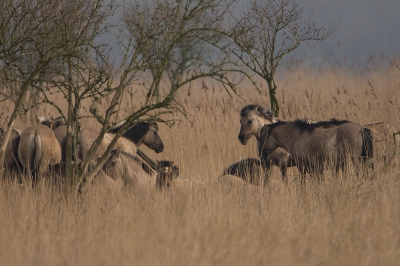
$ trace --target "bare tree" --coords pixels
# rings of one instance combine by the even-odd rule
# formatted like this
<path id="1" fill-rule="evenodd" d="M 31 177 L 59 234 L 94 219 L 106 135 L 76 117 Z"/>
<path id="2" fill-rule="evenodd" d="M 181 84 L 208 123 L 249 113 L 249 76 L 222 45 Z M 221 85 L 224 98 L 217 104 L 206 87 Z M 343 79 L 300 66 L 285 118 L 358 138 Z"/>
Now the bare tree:
<path id="1" fill-rule="evenodd" d="M 231 72 L 239 72 L 243 74 L 237 61 L 232 61 L 231 52 L 239 58 L 249 67 L 245 60 L 246 51 L 239 46 L 246 37 L 245 26 L 249 25 L 244 18 L 238 21 L 233 31 L 227 32 L 225 26 L 227 16 L 235 0 L 155 0 L 151 1 L 139 0 L 129 5 L 115 6 L 113 1 L 101 0 L 52 1 L 48 0 L 29 1 L 25 0 L 5 0 L 11 3 L 14 9 L 4 13 L 5 19 L 0 29 L 2 44 L 0 52 L 2 83 L 19 82 L 21 94 L 17 97 L 15 109 L 9 123 L 11 129 L 15 116 L 21 109 L 19 102 L 24 99 L 29 88 L 33 87 L 39 91 L 40 101 L 54 106 L 67 121 L 67 172 L 71 180 L 67 190 L 74 193 L 85 188 L 105 162 L 118 139 L 128 130 L 143 121 L 158 121 L 171 125 L 174 121 L 166 120 L 164 115 L 177 112 L 185 114 L 185 110 L 175 98 L 176 91 L 198 79 L 211 78 L 220 82 L 228 92 L 236 92 L 237 81 L 233 81 Z M 80 121 L 82 115 L 94 117 L 101 126 L 100 133 L 80 165 L 73 164 L 72 160 L 77 158 L 77 142 L 80 132 Z M 122 99 L 127 93 L 135 94 L 135 90 L 145 93 L 143 103 L 134 107 L 129 114 L 123 114 L 120 109 Z M 121 119 L 126 121 L 100 158 L 95 158 L 95 154 L 108 130 Z M 117 45 L 112 49 L 120 51 L 117 58 L 109 58 L 110 45 L 99 41 L 104 34 L 111 34 L 117 41 Z M 67 111 L 60 109 L 49 95 L 60 92 L 67 103 Z M 90 99 L 91 103 L 87 114 L 80 114 L 84 99 Z M 114 26 L 108 23 L 119 11 L 122 15 L 121 21 Z M 229 40 L 234 40 L 238 49 L 227 50 Z M 89 164 L 96 159 L 96 164 L 92 172 L 88 173 Z M 140 83 L 140 89 L 134 86 Z"/>
<path id="2" fill-rule="evenodd" d="M 58 30 L 57 34 L 60 39 L 72 43 L 64 49 L 66 49 L 65 54 L 53 60 L 51 67 L 40 73 L 34 85 L 40 93 L 41 102 L 53 105 L 64 118 L 67 124 L 67 129 L 65 153 L 66 165 L 65 170 L 67 178 L 67 190 L 73 186 L 76 182 L 76 177 L 79 171 L 78 166 L 72 162 L 78 157 L 78 143 L 80 128 L 80 120 L 83 116 L 80 112 L 84 100 L 90 98 L 105 97 L 111 93 L 104 85 L 108 77 L 112 74 L 107 63 L 107 45 L 95 40 L 110 31 L 111 25 L 106 21 L 112 16 L 115 9 L 114 1 L 94 0 L 77 0 L 72 2 L 68 1 L 58 1 L 58 8 L 53 10 L 55 19 L 52 23 Z M 53 102 L 49 96 L 55 93 L 60 93 L 67 104 L 67 110 L 61 110 L 56 102 Z"/>
<path id="3" fill-rule="evenodd" d="M 227 90 L 236 90 L 235 84 L 228 76 L 227 71 L 238 70 L 235 65 L 227 60 L 227 55 L 215 48 L 222 38 L 221 31 L 229 7 L 224 0 L 185 0 L 175 1 L 169 0 L 139 1 L 129 5 L 118 6 L 117 11 L 122 11 L 122 21 L 111 27 L 107 23 L 114 13 L 114 5 L 108 1 L 100 0 L 78 0 L 73 2 L 65 1 L 58 1 L 57 9 L 52 10 L 53 18 L 47 22 L 57 28 L 57 36 L 53 37 L 68 43 L 62 47 L 64 53 L 53 58 L 48 68 L 44 69 L 36 76 L 31 84 L 41 92 L 41 102 L 54 105 L 67 121 L 67 172 L 70 178 L 69 190 L 73 192 L 80 191 L 90 184 L 95 174 L 104 164 L 117 140 L 128 130 L 143 121 L 158 121 L 170 125 L 175 122 L 163 119 L 165 114 L 175 112 L 184 113 L 183 107 L 174 99 L 176 91 L 197 79 L 209 77 L 220 81 Z M 81 109 L 83 102 L 86 98 L 91 98 L 90 113 L 101 125 L 100 133 L 82 162 L 78 165 L 72 163 L 73 158 L 77 158 L 77 141 L 80 129 Z M 115 136 L 105 153 L 98 159 L 96 167 L 88 174 L 87 170 L 89 165 L 95 159 L 95 154 L 108 130 L 120 120 L 126 120 L 125 124 Z M 133 84 L 142 84 L 139 90 L 145 94 L 144 104 L 135 107 L 129 115 L 123 115 L 120 110 L 122 98 L 128 93 L 134 94 Z M 117 41 L 118 46 L 113 49 L 120 51 L 118 58 L 109 58 L 110 46 L 99 43 L 99 38 L 104 33 L 111 34 Z M 68 104 L 68 110 L 65 114 L 49 96 L 55 93 L 61 93 Z M 49 42 L 44 45 L 50 48 L 53 43 Z"/>
<path id="4" fill-rule="evenodd" d="M 232 17 L 234 21 L 228 34 L 231 38 L 234 45 L 231 51 L 248 69 L 267 82 L 271 108 L 275 115 L 279 116 L 279 104 L 276 97 L 277 86 L 275 82 L 275 73 L 283 57 L 297 48 L 302 42 L 309 41 L 321 41 L 326 39 L 332 34 L 334 29 L 328 29 L 323 27 L 319 27 L 313 22 L 309 20 L 302 20 L 303 10 L 294 0 L 268 0 L 264 1 L 256 0 L 250 0 L 248 11 L 246 9 L 239 18 Z"/>
<path id="5" fill-rule="evenodd" d="M 104 115 L 100 114 L 98 106 L 102 97 L 93 100 L 90 111 L 93 115 L 103 126 L 98 140 L 99 142 L 106 131 L 119 112 L 118 105 L 127 88 L 134 84 L 142 84 L 142 88 L 145 93 L 144 105 L 136 107 L 135 111 L 125 117 L 126 123 L 117 134 L 101 158 L 99 158 L 98 163 L 92 174 L 80 175 L 80 188 L 84 187 L 91 179 L 108 157 L 114 144 L 123 133 L 141 121 L 156 120 L 170 125 L 174 121 L 167 121 L 163 119 L 165 114 L 175 112 L 184 113 L 183 107 L 173 98 L 177 90 L 198 79 L 209 77 L 218 80 L 228 90 L 236 91 L 236 84 L 228 77 L 227 70 L 237 70 L 233 64 L 226 60 L 227 56 L 215 50 L 216 45 L 223 36 L 221 32 L 225 16 L 229 10 L 230 4 L 222 0 L 155 0 L 150 2 L 146 1 L 139 1 L 124 7 L 124 13 L 120 29 L 117 33 L 118 42 L 122 60 L 115 69 L 115 73 L 108 78 L 106 91 L 113 91 L 113 96 Z M 92 158 L 92 153 L 89 152 L 88 159 L 83 163 L 84 168 Z M 163 81 L 169 78 L 169 82 L 163 90 Z M 99 143 L 95 142 L 92 147 L 94 151 Z"/>
<path id="6" fill-rule="evenodd" d="M 1 19 L 0 28 L 0 83 L 2 87 L 2 97 L 1 101 L 10 100 L 14 103 L 14 108 L 12 113 L 7 122 L 7 130 L 3 136 L 3 143 L 0 149 L 0 170 L 3 166 L 5 148 L 15 121 L 18 115 L 22 111 L 22 106 L 32 85 L 41 72 L 45 70 L 53 60 L 67 53 L 69 49 L 65 49 L 72 43 L 58 38 L 58 30 L 53 23 L 55 20 L 54 14 L 58 8 L 57 3 L 51 1 L 41 0 L 36 1 L 26 0 L 3 0 L 0 5 L 0 15 Z"/>

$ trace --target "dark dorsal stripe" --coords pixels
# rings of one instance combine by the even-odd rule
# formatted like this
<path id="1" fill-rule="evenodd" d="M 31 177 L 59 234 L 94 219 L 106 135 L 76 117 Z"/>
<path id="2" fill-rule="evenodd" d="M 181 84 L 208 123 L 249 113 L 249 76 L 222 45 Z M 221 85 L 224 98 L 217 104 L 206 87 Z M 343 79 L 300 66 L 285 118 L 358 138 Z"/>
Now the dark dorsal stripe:
<path id="1" fill-rule="evenodd" d="M 314 123 L 310 123 L 308 120 L 304 119 L 297 119 L 291 122 L 284 121 L 280 121 L 267 125 L 264 126 L 261 131 L 261 135 L 265 134 L 265 131 L 271 132 L 275 127 L 281 125 L 289 123 L 291 123 L 302 132 L 305 131 L 309 132 L 313 132 L 316 128 L 329 128 L 341 125 L 347 123 L 351 123 L 351 121 L 345 120 L 338 120 L 334 118 L 331 119 L 327 121 L 321 121 Z"/>
<path id="2" fill-rule="evenodd" d="M 346 123 L 350 123 L 350 121 L 346 120 L 338 120 L 334 118 L 331 119 L 327 121 L 321 121 L 314 123 L 310 123 L 305 119 L 298 119 L 293 121 L 294 125 L 298 128 L 299 128 L 301 132 L 306 130 L 308 132 L 312 132 L 317 128 L 329 128 L 341 125 Z"/>

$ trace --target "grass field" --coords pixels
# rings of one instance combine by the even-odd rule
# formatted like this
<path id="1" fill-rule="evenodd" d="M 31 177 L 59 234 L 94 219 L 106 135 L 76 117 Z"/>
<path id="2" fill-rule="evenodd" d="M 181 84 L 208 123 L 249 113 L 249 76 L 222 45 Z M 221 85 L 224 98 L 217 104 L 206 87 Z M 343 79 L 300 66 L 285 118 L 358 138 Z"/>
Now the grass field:
<path id="1" fill-rule="evenodd" d="M 374 172 L 367 178 L 349 174 L 338 181 L 328 175 L 323 183 L 307 182 L 306 186 L 299 186 L 297 169 L 289 169 L 289 186 L 281 182 L 279 172 L 275 169 L 270 183 L 266 188 L 248 186 L 243 189 L 225 189 L 214 182 L 225 167 L 245 157 L 257 157 L 255 138 L 245 146 L 240 145 L 237 136 L 240 128 L 239 111 L 245 104 L 254 103 L 269 107 L 268 96 L 259 94 L 250 86 L 242 86 L 239 97 L 231 97 L 212 81 L 205 81 L 209 90 L 202 89 L 201 82 L 179 92 L 178 98 L 186 107 L 188 119 L 177 116 L 182 121 L 171 128 L 161 124 L 159 131 L 165 145 L 164 153 L 158 154 L 144 148 L 145 152 L 155 159 L 173 160 L 180 168 L 182 178 L 201 180 L 206 186 L 205 190 L 159 192 L 154 190 L 137 193 L 116 193 L 95 188 L 77 198 L 66 198 L 56 189 L 42 183 L 34 189 L 25 184 L 20 185 L 6 179 L 0 182 L 0 265 L 396 265 L 400 259 L 400 159 L 396 157 L 389 166 L 376 162 Z M 317 73 L 297 67 L 283 69 L 277 83 L 279 87 L 278 97 L 281 104 L 281 118 L 287 120 L 298 118 L 320 120 L 332 117 L 351 120 L 363 124 L 382 120 L 400 131 L 400 71 L 395 63 L 387 67 L 377 66 L 366 73 L 357 70 L 325 69 Z M 33 123 L 28 117 L 17 120 L 17 128 Z M 32 111 L 47 115 L 54 111 L 41 107 Z M 0 111 L 6 115 L 10 107 L 2 104 Z M 128 111 L 131 104 L 128 100 L 123 106 Z"/>

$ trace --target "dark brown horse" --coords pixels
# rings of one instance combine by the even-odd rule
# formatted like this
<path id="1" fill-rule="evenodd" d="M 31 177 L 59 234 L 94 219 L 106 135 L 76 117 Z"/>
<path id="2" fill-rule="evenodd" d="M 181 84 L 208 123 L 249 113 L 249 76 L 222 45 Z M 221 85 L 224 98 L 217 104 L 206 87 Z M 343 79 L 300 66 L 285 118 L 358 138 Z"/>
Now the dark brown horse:
<path id="1" fill-rule="evenodd" d="M 173 161 L 164 160 L 158 161 L 157 159 L 157 170 L 156 168 L 157 173 L 156 180 L 156 184 L 157 188 L 161 190 L 165 187 L 169 187 L 173 179 L 179 177 L 179 167 L 175 165 Z"/>
<path id="2" fill-rule="evenodd" d="M 324 121 L 311 124 L 303 120 L 296 120 L 291 122 L 280 121 L 263 127 L 260 134 L 262 149 L 266 154 L 274 152 L 279 147 L 288 152 L 302 174 L 302 183 L 304 183 L 304 178 L 306 173 L 311 173 L 316 174 L 319 179 L 322 178 L 322 172 L 327 165 L 333 166 L 337 173 L 341 167 L 343 169 L 350 157 L 355 166 L 359 166 L 360 162 L 364 162 L 373 157 L 373 140 L 371 130 L 360 125 L 344 120 L 338 120 Z"/>

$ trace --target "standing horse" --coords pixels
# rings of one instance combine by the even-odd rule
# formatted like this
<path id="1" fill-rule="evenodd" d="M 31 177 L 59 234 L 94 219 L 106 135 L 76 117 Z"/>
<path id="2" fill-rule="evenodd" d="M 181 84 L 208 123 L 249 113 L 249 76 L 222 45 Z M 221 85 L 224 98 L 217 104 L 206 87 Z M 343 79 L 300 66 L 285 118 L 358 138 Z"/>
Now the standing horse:
<path id="1" fill-rule="evenodd" d="M 396 157 L 399 152 L 400 142 L 400 132 L 395 132 L 394 128 L 390 125 L 386 123 L 382 122 L 376 122 L 374 123 L 370 123 L 363 126 L 368 128 L 372 131 L 374 138 L 374 156 L 379 160 L 387 164 L 391 163 Z"/>
<path id="2" fill-rule="evenodd" d="M 254 135 L 257 140 L 258 148 L 259 152 L 261 150 L 260 133 L 264 125 L 266 125 L 280 121 L 272 114 L 271 111 L 261 106 L 253 104 L 251 104 L 242 108 L 240 112 L 240 122 L 241 126 L 238 138 L 242 145 L 246 145 L 249 139 Z M 286 173 L 287 171 L 287 167 L 294 166 L 292 162 L 289 157 L 289 153 L 281 148 L 277 148 L 276 150 L 269 153 L 259 153 L 259 155 L 262 167 L 266 173 L 265 178 L 268 178 L 268 174 L 271 165 L 279 166 L 282 174 L 282 180 L 287 181 Z"/>
<path id="3" fill-rule="evenodd" d="M 118 140 L 115 147 L 132 154 L 136 154 L 137 149 L 142 143 L 157 153 L 163 152 L 164 145 L 158 133 L 158 125 L 155 123 L 141 122 L 123 134 Z M 85 159 L 91 146 L 101 132 L 97 129 L 93 128 L 83 128 L 80 132 L 79 140 L 78 155 L 80 160 Z M 66 139 L 67 133 L 67 126 L 62 122 L 60 117 L 52 121 L 42 117 L 39 122 L 52 128 L 62 150 L 62 161 L 65 162 Z M 115 133 L 123 126 L 124 122 L 111 129 L 105 135 L 96 153 L 96 158 L 101 156 L 103 154 L 114 137 Z"/>
<path id="4" fill-rule="evenodd" d="M 143 144 L 158 153 L 162 152 L 164 148 L 164 145 L 158 133 L 158 126 L 155 122 L 151 123 L 147 122 L 141 122 L 123 134 L 118 140 L 115 147 L 120 149 L 131 154 L 136 154 L 138 147 Z M 86 157 L 88 151 L 100 132 L 96 129 L 90 128 L 82 129 L 80 139 L 80 148 L 79 155 L 81 159 Z M 98 157 L 102 155 L 118 131 L 123 125 L 123 123 L 111 129 L 106 133 L 100 146 L 96 154 Z"/>
<path id="5" fill-rule="evenodd" d="M 20 140 L 21 130 L 13 128 L 10 135 L 7 145 L 6 144 L 4 163 L 4 168 L 12 172 L 17 172 L 21 170 L 22 169 L 22 165 L 18 157 L 18 148 Z M 3 134 L 4 132 L 2 128 L 0 128 L 0 146 L 2 145 L 3 141 Z"/>
<path id="6" fill-rule="evenodd" d="M 349 156 L 354 165 L 358 166 L 360 162 L 372 158 L 373 154 L 373 140 L 371 130 L 360 125 L 346 121 L 337 121 L 338 126 L 331 127 L 330 123 L 324 121 L 320 123 L 311 124 L 303 120 L 296 120 L 291 122 L 280 121 L 263 127 L 260 134 L 261 142 L 265 151 L 271 153 L 279 147 L 283 149 L 289 153 L 297 166 L 302 176 L 301 182 L 304 183 L 306 173 L 313 173 L 317 175 L 318 179 L 322 178 L 323 168 L 328 164 L 332 164 L 337 173 L 340 168 L 344 168 Z"/>
<path id="7" fill-rule="evenodd" d="M 48 166 L 52 166 L 61 162 L 61 149 L 59 144 L 57 140 L 54 135 L 53 131 L 49 127 L 42 125 L 34 125 L 36 126 L 31 126 L 22 131 L 18 148 L 18 156 L 20 161 L 22 165 L 25 170 L 33 173 L 34 177 L 41 174 L 46 170 Z"/>

